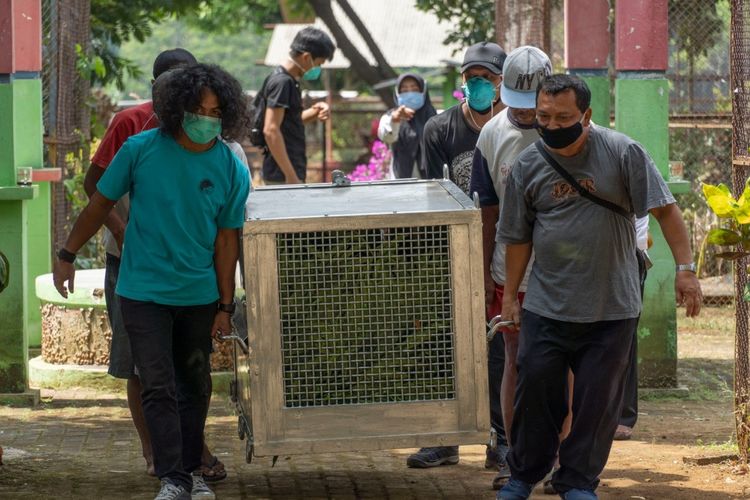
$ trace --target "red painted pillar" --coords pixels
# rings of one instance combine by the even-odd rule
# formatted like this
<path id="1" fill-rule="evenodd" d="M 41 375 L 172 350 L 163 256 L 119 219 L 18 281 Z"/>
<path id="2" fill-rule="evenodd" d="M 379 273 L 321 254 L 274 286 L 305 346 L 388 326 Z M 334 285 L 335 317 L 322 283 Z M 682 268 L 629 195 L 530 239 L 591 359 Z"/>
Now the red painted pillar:
<path id="1" fill-rule="evenodd" d="M 565 0 L 564 8 L 565 28 L 565 65 L 568 70 L 607 70 L 610 47 L 609 14 L 610 9 L 608 0 Z"/>
<path id="2" fill-rule="evenodd" d="M 610 84 L 608 72 L 610 45 L 609 15 L 610 9 L 608 0 L 565 0 L 564 8 L 565 26 L 565 65 L 569 73 L 579 76 L 585 80 L 592 92 L 592 117 L 595 123 L 605 126 L 610 126 Z"/>
<path id="3" fill-rule="evenodd" d="M 666 71 L 668 63 L 668 0 L 628 0 L 616 2 L 616 70 L 621 71 Z"/>
<path id="4" fill-rule="evenodd" d="M 41 68 L 41 3 L 37 0 L 0 0 L 0 53 L 0 74 L 8 74 L 27 72 L 39 72 Z"/>

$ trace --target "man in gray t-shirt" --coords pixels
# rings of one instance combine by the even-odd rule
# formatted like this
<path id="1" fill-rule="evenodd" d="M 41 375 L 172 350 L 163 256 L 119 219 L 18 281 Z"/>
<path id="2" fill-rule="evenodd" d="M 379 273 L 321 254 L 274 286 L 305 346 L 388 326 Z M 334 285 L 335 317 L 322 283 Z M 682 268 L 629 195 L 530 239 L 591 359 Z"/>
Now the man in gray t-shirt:
<path id="1" fill-rule="evenodd" d="M 523 325 L 517 361 L 518 377 L 511 434 L 512 448 L 508 458 L 512 479 L 499 493 L 498 499 L 528 498 L 532 489 L 552 468 L 558 448 L 560 467 L 551 477 L 556 492 L 576 498 L 597 498 L 594 492 L 609 453 L 619 417 L 624 380 L 633 334 L 641 309 L 634 218 L 651 214 L 658 221 L 677 264 L 675 284 L 678 301 L 686 306 L 688 316 L 698 315 L 702 300 L 700 286 L 695 275 L 688 235 L 679 209 L 654 164 L 642 146 L 622 134 L 591 124 L 590 92 L 583 80 L 566 75 L 552 75 L 544 80 L 537 94 L 537 119 L 545 150 L 587 191 L 620 207 L 631 214 L 630 220 L 581 196 L 545 159 L 535 145 L 529 146 L 517 159 L 508 178 L 498 232 L 498 240 L 506 244 L 506 281 L 502 309 L 505 317 Z M 574 371 L 573 408 L 574 421 L 568 438 L 560 444 L 557 434 L 567 413 L 567 369 Z M 533 249 L 535 254 L 522 313 L 516 295 Z"/>

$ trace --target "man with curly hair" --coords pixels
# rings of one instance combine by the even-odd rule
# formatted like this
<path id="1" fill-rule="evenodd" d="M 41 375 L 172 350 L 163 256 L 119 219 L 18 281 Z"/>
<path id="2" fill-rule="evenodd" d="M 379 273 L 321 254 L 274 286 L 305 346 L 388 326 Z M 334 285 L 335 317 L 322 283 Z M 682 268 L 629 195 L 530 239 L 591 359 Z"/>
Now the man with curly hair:
<path id="1" fill-rule="evenodd" d="M 134 360 L 142 386 L 143 408 L 153 447 L 155 469 L 162 485 L 157 500 L 215 498 L 200 475 L 202 437 L 207 413 L 210 340 L 232 330 L 230 318 L 234 308 L 234 274 L 238 256 L 238 231 L 244 220 L 244 205 L 249 192 L 249 177 L 247 169 L 218 137 L 230 140 L 243 136 L 248 125 L 247 106 L 239 81 L 217 66 L 198 64 L 176 70 L 155 88 L 154 109 L 161 127 L 128 138 L 99 181 L 88 205 L 80 214 L 54 265 L 54 284 L 63 297 L 74 288 L 75 253 L 98 231 L 118 199 L 128 192 L 130 196 L 130 215 L 125 234 L 120 273 L 116 289 Z"/>

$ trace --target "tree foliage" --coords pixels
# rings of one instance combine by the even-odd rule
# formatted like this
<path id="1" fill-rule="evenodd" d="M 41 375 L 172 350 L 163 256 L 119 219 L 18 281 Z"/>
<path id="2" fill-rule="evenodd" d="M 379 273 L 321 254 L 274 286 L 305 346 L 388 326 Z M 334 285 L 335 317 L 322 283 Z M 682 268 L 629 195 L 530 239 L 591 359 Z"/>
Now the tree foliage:
<path id="1" fill-rule="evenodd" d="M 440 20 L 452 23 L 453 28 L 449 31 L 443 41 L 445 45 L 454 44 L 466 46 L 483 41 L 495 39 L 495 27 L 494 20 L 495 0 L 416 0 L 417 9 L 432 13 Z"/>
<path id="2" fill-rule="evenodd" d="M 258 89 L 270 69 L 263 66 L 256 65 L 256 61 L 264 58 L 271 34 L 268 30 L 258 34 L 252 26 L 229 34 L 213 33 L 208 36 L 197 26 L 180 19 L 171 18 L 160 23 L 151 36 L 142 43 L 133 40 L 124 44 L 120 51 L 121 57 L 131 61 L 136 66 L 143 69 L 145 74 L 138 78 L 127 77 L 119 98 L 149 98 L 151 94 L 151 68 L 155 56 L 161 51 L 168 48 L 182 47 L 191 51 L 199 61 L 219 65 L 235 76 L 245 89 Z"/>
<path id="3" fill-rule="evenodd" d="M 172 17 L 183 19 L 188 23 L 209 32 L 223 34 L 240 32 L 249 26 L 260 32 L 265 23 L 279 22 L 281 19 L 278 0 L 272 0 L 130 0 L 126 2 L 115 0 L 91 0 L 91 46 L 88 58 L 99 59 L 103 64 L 104 72 L 92 74 L 93 83 L 102 86 L 113 83 L 122 91 L 128 78 L 142 78 L 142 67 L 131 60 L 121 56 L 119 48 L 125 43 L 133 40 L 142 43 L 153 34 L 154 27 Z"/>
<path id="4" fill-rule="evenodd" d="M 184 13 L 196 8 L 201 2 L 197 0 L 131 0 L 124 2 L 113 0 L 91 0 L 91 44 L 89 58 L 101 60 L 105 71 L 92 73 L 92 83 L 99 85 L 114 84 L 123 89 L 125 76 L 137 77 L 141 76 L 141 69 L 130 61 L 119 56 L 119 47 L 130 39 L 142 42 L 152 34 L 152 27 L 171 15 Z"/>

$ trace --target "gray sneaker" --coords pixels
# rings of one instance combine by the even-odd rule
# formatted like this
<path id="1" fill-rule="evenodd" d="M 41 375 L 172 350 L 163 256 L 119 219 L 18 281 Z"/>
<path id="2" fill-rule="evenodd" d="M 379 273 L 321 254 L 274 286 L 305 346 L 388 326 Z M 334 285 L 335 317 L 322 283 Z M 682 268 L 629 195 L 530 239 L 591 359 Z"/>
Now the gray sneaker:
<path id="1" fill-rule="evenodd" d="M 407 466 L 414 468 L 427 468 L 442 465 L 453 465 L 459 463 L 459 451 L 458 446 L 453 446 L 449 447 L 431 447 L 421 448 L 418 452 L 411 455 L 407 458 Z"/>
<path id="2" fill-rule="evenodd" d="M 215 500 L 215 495 L 213 491 L 207 486 L 199 470 L 192 473 L 192 478 L 193 484 L 191 494 L 191 500 Z"/>
<path id="3" fill-rule="evenodd" d="M 189 500 L 191 499 L 190 495 L 184 487 L 175 485 L 164 478 L 161 482 L 161 488 L 154 500 Z"/>

